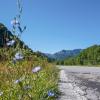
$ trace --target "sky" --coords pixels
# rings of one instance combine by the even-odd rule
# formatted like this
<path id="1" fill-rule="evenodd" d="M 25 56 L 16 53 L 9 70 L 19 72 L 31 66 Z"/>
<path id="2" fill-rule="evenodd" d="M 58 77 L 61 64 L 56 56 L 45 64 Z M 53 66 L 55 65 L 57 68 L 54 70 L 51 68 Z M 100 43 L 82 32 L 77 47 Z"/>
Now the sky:
<path id="1" fill-rule="evenodd" d="M 27 26 L 27 30 L 23 33 L 22 38 L 23 41 L 31 48 L 35 51 L 39 51 L 47 53 L 53 53 L 59 51 L 63 49 L 68 50 L 82 48 L 86 48 L 95 44 L 100 44 L 100 0 L 22 0 L 23 6 L 22 24 L 23 26 L 25 25 Z M 9 28 L 7 29 L 11 30 L 12 26 L 11 25 L 11 20 L 12 20 L 15 15 L 16 17 L 17 11 L 16 0 L 8 0 L 10 1 L 4 0 L 0 0 L 0 22 L 4 24 Z"/>

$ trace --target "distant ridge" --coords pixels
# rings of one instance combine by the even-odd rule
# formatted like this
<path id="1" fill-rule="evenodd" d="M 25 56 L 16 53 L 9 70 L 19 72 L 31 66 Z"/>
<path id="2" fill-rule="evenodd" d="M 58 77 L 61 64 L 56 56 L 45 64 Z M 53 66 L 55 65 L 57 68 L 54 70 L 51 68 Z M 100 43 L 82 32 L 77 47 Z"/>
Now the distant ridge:
<path id="1" fill-rule="evenodd" d="M 73 50 L 62 50 L 53 54 L 49 54 L 47 53 L 45 54 L 48 58 L 58 60 L 63 60 L 70 57 L 74 57 L 78 55 L 78 53 L 79 55 L 82 50 L 83 49 L 75 49 Z"/>
<path id="2" fill-rule="evenodd" d="M 96 45 L 98 44 L 91 46 L 83 50 L 80 54 L 75 57 L 65 59 L 63 62 L 65 65 L 100 65 L 100 45 Z"/>

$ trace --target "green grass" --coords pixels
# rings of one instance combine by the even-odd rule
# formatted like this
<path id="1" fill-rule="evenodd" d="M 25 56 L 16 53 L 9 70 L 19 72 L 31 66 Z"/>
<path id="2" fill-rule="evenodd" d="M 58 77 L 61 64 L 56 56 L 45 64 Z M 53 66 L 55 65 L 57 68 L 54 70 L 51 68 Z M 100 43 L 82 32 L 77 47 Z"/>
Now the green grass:
<path id="1" fill-rule="evenodd" d="M 58 92 L 58 69 L 54 66 L 53 65 L 48 63 L 46 60 L 42 60 L 38 59 L 37 61 L 35 60 L 29 61 L 25 60 L 23 61 L 18 61 L 15 65 L 11 62 L 9 63 L 5 62 L 1 62 L 0 65 L 0 100 L 55 100 L 57 96 Z M 41 66 L 41 70 L 39 72 L 35 73 L 32 72 L 32 69 L 37 66 Z M 56 95 L 52 96 L 48 96 L 48 91 L 51 91 Z M 21 80 L 17 83 L 16 84 L 16 80 Z"/>

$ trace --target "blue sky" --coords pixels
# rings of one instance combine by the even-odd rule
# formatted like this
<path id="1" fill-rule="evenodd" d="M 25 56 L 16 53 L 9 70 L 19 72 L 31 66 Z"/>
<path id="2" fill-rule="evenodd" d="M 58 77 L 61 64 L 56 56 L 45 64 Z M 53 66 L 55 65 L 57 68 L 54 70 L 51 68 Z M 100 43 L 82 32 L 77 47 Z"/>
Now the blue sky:
<path id="1" fill-rule="evenodd" d="M 23 8 L 22 24 L 27 26 L 27 30 L 26 31 L 22 36 L 22 40 L 24 40 L 26 44 L 34 50 L 37 50 L 48 53 L 53 53 L 60 50 L 64 49 L 68 49 L 85 48 L 95 44 L 100 44 L 100 0 L 23 0 L 23 4 L 24 10 Z M 11 31 L 11 25 L 10 23 L 13 18 L 17 13 L 16 0 L 10 0 L 10 2 L 9 2 L 6 0 L 0 0 L 0 22 L 4 23 Z"/>

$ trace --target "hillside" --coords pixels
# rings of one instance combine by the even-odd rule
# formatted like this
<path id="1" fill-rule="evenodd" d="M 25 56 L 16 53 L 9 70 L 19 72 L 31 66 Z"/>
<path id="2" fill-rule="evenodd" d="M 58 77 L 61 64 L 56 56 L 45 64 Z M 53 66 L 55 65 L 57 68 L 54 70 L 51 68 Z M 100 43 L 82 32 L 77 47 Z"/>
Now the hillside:
<path id="1" fill-rule="evenodd" d="M 6 44 L 7 40 L 8 40 L 12 38 L 13 38 L 13 36 L 9 30 L 1 23 L 0 24 L 0 47 L 4 47 Z"/>
<path id="2" fill-rule="evenodd" d="M 15 47 L 16 45 L 19 41 L 20 47 L 21 48 L 25 47 L 23 48 L 25 49 L 30 49 L 32 51 L 28 46 L 15 35 L 10 32 L 12 31 L 9 31 L 5 25 L 1 23 L 0 24 L 0 48 L 5 47 L 7 47 L 6 43 L 11 40 L 15 39 L 16 43 L 15 42 Z"/>
<path id="3" fill-rule="evenodd" d="M 39 58 L 45 59 L 46 60 L 47 59 L 46 56 L 39 52 L 33 52 L 31 48 L 30 48 L 22 41 L 17 37 L 10 32 L 7 28 L 6 26 L 1 23 L 0 24 L 0 58 L 1 60 L 5 60 L 10 59 L 8 58 L 14 54 L 12 53 L 9 54 L 9 52 L 15 48 L 16 51 L 17 49 L 16 50 L 17 43 L 21 44 L 19 46 L 20 50 L 21 48 L 24 53 L 25 51 L 25 58 L 28 59 L 32 58 L 33 56 L 33 58 L 37 56 Z M 7 46 L 7 42 L 12 40 L 15 39 L 16 43 L 12 46 L 9 48 L 9 46 Z M 2 54 L 3 51 L 7 52 L 3 55 Z"/>
<path id="4" fill-rule="evenodd" d="M 71 58 L 64 60 L 64 64 L 67 65 L 67 64 L 70 65 L 100 65 L 100 45 L 94 45 L 85 49 L 77 56 L 73 58 Z"/>

